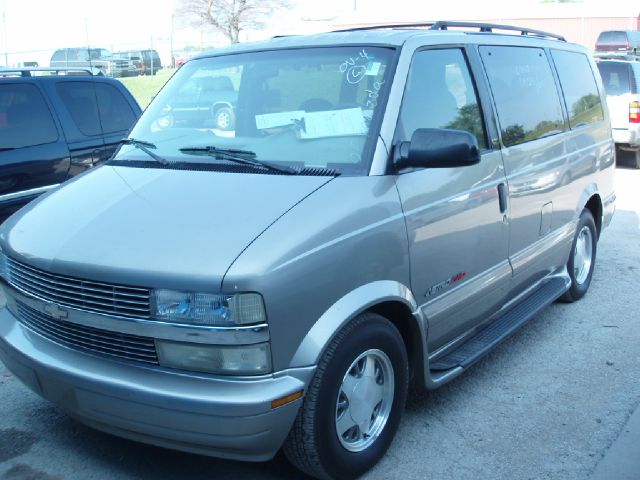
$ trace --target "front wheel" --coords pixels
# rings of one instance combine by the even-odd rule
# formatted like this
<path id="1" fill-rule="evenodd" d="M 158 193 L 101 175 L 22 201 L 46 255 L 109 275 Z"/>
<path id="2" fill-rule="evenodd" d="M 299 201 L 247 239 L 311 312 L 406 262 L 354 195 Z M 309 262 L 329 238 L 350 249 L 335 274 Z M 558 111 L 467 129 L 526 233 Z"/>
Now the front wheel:
<path id="1" fill-rule="evenodd" d="M 406 350 L 402 338 L 394 325 L 382 316 L 370 312 L 359 316 L 342 329 L 329 346 L 320 361 L 301 408 L 284 446 L 284 452 L 292 464 L 304 472 L 317 478 L 334 479 L 349 479 L 357 477 L 373 467 L 386 452 L 397 430 L 406 399 L 408 382 L 408 364 Z"/>
<path id="2" fill-rule="evenodd" d="M 571 285 L 569 290 L 563 295 L 562 300 L 572 302 L 580 299 L 586 294 L 591 282 L 595 265 L 597 244 L 597 231 L 594 219 L 590 211 L 586 209 L 581 213 L 567 266 L 568 272 L 571 279 Z"/>
<path id="3" fill-rule="evenodd" d="M 232 109 L 229 107 L 223 106 L 225 107 L 220 107 L 214 110 L 214 120 L 216 128 L 221 130 L 228 131 L 235 129 L 235 115 Z"/>

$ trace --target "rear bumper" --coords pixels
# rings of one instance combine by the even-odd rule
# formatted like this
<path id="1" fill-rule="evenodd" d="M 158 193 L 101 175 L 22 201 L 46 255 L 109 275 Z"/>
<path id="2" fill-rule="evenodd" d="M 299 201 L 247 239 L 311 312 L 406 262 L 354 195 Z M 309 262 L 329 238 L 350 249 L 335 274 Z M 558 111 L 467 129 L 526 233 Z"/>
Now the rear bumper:
<path id="1" fill-rule="evenodd" d="M 638 127 L 628 128 L 613 128 L 612 133 L 613 139 L 617 146 L 624 148 L 635 149 L 640 148 L 640 124 Z"/>
<path id="2" fill-rule="evenodd" d="M 301 400 L 271 410 L 271 401 L 305 388 L 314 371 L 313 367 L 291 370 L 260 378 L 230 379 L 143 366 L 105 359 L 64 347 L 44 338 L 20 324 L 6 307 L 0 310 L 0 360 L 24 383 L 41 396 L 58 405 L 82 422 L 109 433 L 158 446 L 230 459 L 262 461 L 273 457 L 285 439 L 299 409 Z"/>

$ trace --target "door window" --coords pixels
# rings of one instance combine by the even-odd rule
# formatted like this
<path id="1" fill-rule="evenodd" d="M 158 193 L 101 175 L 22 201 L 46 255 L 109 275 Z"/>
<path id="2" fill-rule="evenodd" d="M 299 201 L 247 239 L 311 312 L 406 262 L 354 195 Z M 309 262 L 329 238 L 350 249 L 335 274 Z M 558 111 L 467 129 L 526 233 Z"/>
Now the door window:
<path id="1" fill-rule="evenodd" d="M 57 90 L 65 106 L 69 112 L 75 124 L 82 134 L 89 136 L 93 136 L 102 134 L 96 100 L 96 93 L 94 87 L 94 83 L 88 82 L 66 81 L 57 83 Z"/>
<path id="2" fill-rule="evenodd" d="M 486 46 L 479 49 L 486 70 L 496 106 L 501 129 L 502 139 L 505 146 L 511 146 L 534 140 L 564 131 L 564 122 L 560 100 L 550 65 L 543 49 L 526 47 Z"/>
<path id="3" fill-rule="evenodd" d="M 11 149 L 44 144 L 55 142 L 58 138 L 58 132 L 50 111 L 41 93 L 37 87 L 31 84 L 11 84 L 0 85 L 0 149 Z"/>
<path id="4" fill-rule="evenodd" d="M 437 49 L 417 52 L 413 59 L 403 99 L 396 138 L 400 141 L 410 140 L 414 131 L 419 128 L 442 128 L 462 130 L 470 132 L 476 136 L 480 148 L 486 148 L 486 138 L 484 126 L 477 96 L 464 54 L 460 49 Z"/>

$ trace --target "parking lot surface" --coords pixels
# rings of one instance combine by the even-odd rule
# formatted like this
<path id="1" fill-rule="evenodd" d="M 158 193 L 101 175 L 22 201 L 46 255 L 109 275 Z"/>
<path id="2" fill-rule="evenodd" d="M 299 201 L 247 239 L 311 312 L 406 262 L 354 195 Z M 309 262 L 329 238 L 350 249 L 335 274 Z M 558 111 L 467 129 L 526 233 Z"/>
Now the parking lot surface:
<path id="1" fill-rule="evenodd" d="M 627 430 L 640 422 L 628 421 L 640 403 L 640 209 L 640 170 L 618 168 L 616 172 L 617 209 L 611 227 L 604 232 L 598 246 L 596 271 L 588 295 L 576 304 L 553 304 L 464 375 L 435 392 L 411 395 L 398 434 L 385 458 L 364 478 L 375 479 L 589 479 L 610 452 L 617 455 L 616 441 L 635 434 Z M 105 479 L 168 479 L 303 478 L 281 458 L 262 464 L 232 462 L 166 450 L 113 437 L 85 427 L 27 389 L 0 362 L 0 480 Z"/>

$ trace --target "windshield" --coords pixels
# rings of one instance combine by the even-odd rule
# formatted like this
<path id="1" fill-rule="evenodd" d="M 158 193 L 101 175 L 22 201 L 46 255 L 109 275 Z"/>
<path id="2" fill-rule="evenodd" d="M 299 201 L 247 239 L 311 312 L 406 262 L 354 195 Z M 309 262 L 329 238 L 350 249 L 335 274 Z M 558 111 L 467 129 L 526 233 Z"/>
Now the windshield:
<path id="1" fill-rule="evenodd" d="M 220 156 L 194 155 L 193 147 L 211 147 L 251 152 L 255 159 L 301 170 L 305 168 L 328 168 L 347 175 L 367 175 L 389 84 L 390 66 L 395 51 L 390 48 L 354 46 L 281 50 L 237 54 L 192 60 L 180 68 L 147 109 L 131 133 L 131 137 L 156 145 L 154 152 L 172 162 L 221 163 Z M 116 160 L 149 160 L 143 152 L 127 144 L 117 153 Z"/>

